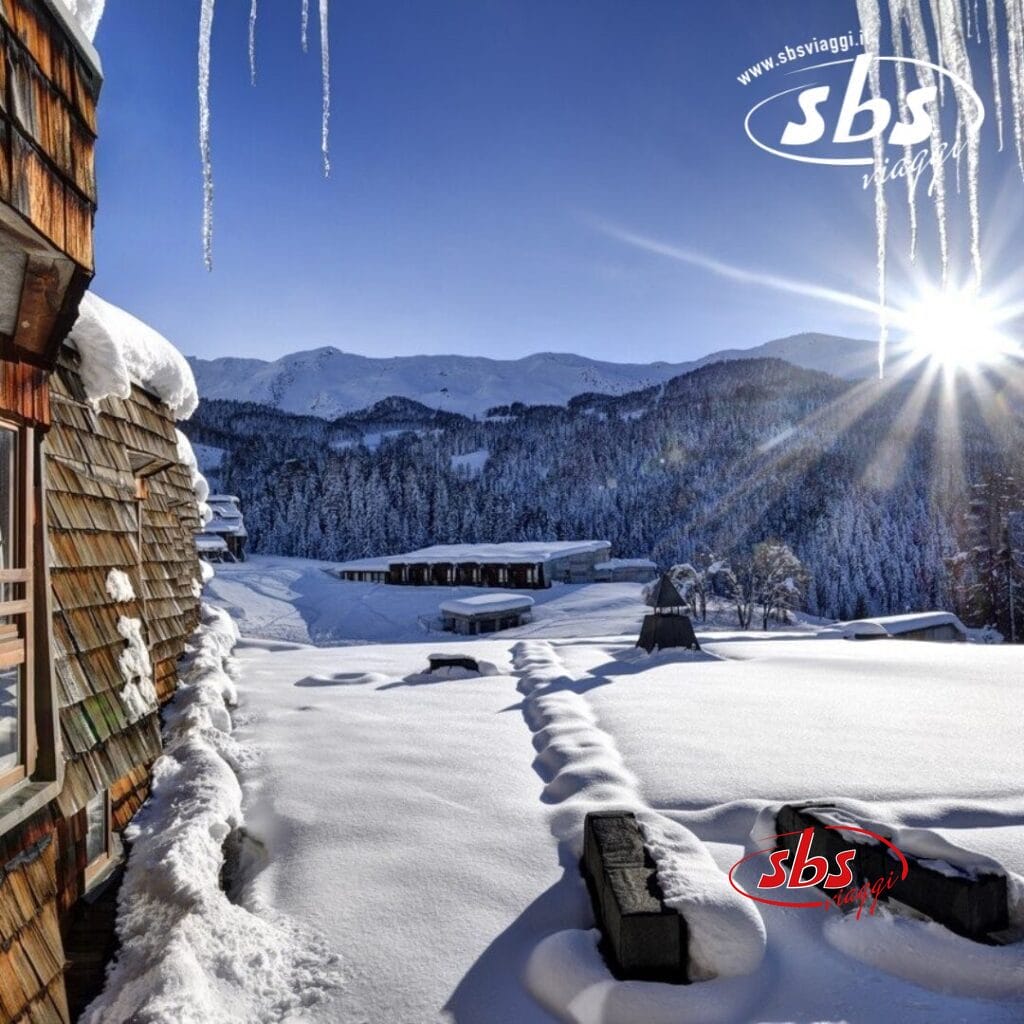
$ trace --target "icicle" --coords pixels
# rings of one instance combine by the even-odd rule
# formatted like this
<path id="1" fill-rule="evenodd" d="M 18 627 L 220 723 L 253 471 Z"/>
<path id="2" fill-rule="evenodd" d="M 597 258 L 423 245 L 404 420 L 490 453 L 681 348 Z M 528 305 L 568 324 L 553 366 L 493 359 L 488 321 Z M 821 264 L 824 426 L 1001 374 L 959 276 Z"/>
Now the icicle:
<path id="1" fill-rule="evenodd" d="M 931 117 L 930 148 L 930 169 L 932 175 L 927 194 L 932 198 L 935 212 L 939 245 L 942 282 L 945 286 L 949 262 L 949 247 L 947 227 L 944 146 L 940 117 Z M 909 28 L 913 57 L 919 61 L 933 63 L 930 47 L 921 8 L 917 0 L 902 0 L 902 10 Z M 919 64 L 916 68 L 920 87 L 934 87 L 936 77 L 941 81 L 942 75 L 936 76 L 930 68 Z"/>
<path id="2" fill-rule="evenodd" d="M 880 132 L 872 139 L 875 193 L 876 261 L 879 326 L 878 366 L 880 378 L 884 376 L 888 331 L 886 272 L 887 210 L 884 190 L 884 143 Z M 879 55 L 881 20 L 876 0 L 855 0 L 863 33 L 865 54 Z M 877 97 L 880 92 L 880 80 L 878 62 L 872 64 L 869 81 L 872 96 Z"/>
<path id="3" fill-rule="evenodd" d="M 981 33 L 979 15 L 979 0 L 973 0 L 973 18 L 975 41 L 979 46 L 981 42 Z"/>
<path id="4" fill-rule="evenodd" d="M 329 20 L 329 0 L 319 0 L 319 11 L 321 46 L 322 98 L 322 120 L 321 143 L 324 173 L 326 178 L 330 173 L 329 144 L 330 92 L 330 65 L 328 24 Z"/>
<path id="5" fill-rule="evenodd" d="M 912 263 L 916 258 L 918 235 L 918 223 L 916 201 L 917 174 L 913 170 L 913 147 L 908 145 L 904 149 L 904 161 L 907 168 L 906 178 L 908 211 L 910 230 L 909 255 Z M 904 57 L 902 7 L 904 0 L 889 0 L 889 13 L 894 53 L 897 58 Z M 897 59 L 894 66 L 896 74 L 898 111 L 902 113 L 906 108 L 907 88 L 905 66 L 901 59 Z"/>
<path id="6" fill-rule="evenodd" d="M 301 43 L 303 52 L 308 52 L 308 33 L 309 11 L 309 0 L 302 0 L 301 13 Z"/>
<path id="7" fill-rule="evenodd" d="M 980 248 L 980 216 L 979 193 L 980 137 L 979 113 L 974 109 L 970 94 L 973 90 L 973 75 L 958 4 L 953 0 L 939 0 L 942 16 L 941 23 L 935 27 L 943 40 L 943 51 L 951 69 L 967 87 L 957 85 L 955 89 L 958 109 L 957 136 L 958 142 L 966 135 L 967 192 L 970 230 L 970 250 L 976 288 L 980 288 L 982 280 L 982 262 Z M 968 104 L 972 107 L 970 119 L 964 114 Z"/>
<path id="8" fill-rule="evenodd" d="M 215 0 L 202 0 L 201 8 L 198 59 L 199 63 L 198 82 L 199 110 L 199 137 L 202 167 L 203 189 L 203 207 L 202 230 L 204 262 L 208 270 L 212 270 L 213 208 L 214 187 L 211 158 L 209 90 L 210 86 L 210 53 Z"/>
<path id="9" fill-rule="evenodd" d="M 1024 14 L 1018 0 L 1007 0 L 1006 9 L 1008 40 L 1008 57 L 1007 61 L 1011 90 L 1011 117 L 1018 163 L 1024 177 L 1024 125 L 1022 125 L 1022 109 L 1024 109 Z"/>
<path id="10" fill-rule="evenodd" d="M 986 16 L 989 45 L 991 73 L 996 124 L 998 135 L 998 146 L 1000 153 L 1004 147 L 1003 128 L 1003 114 L 1000 75 L 1000 66 L 998 44 L 998 28 L 995 4 L 995 0 L 986 0 Z"/>
<path id="11" fill-rule="evenodd" d="M 972 33 L 972 0 L 963 0 L 964 15 L 966 23 L 966 31 L 968 38 Z"/>
<path id="12" fill-rule="evenodd" d="M 937 52 L 936 54 L 935 63 L 941 67 L 945 66 L 944 62 L 943 45 L 941 34 L 941 19 L 939 11 L 939 6 L 940 0 L 929 0 L 932 22 L 935 32 Z M 940 102 L 944 102 L 945 96 L 945 76 L 939 74 L 938 81 Z"/>
<path id="13" fill-rule="evenodd" d="M 251 0 L 248 28 L 248 52 L 251 84 L 255 87 L 256 81 L 256 35 L 257 13 L 258 0 Z"/>

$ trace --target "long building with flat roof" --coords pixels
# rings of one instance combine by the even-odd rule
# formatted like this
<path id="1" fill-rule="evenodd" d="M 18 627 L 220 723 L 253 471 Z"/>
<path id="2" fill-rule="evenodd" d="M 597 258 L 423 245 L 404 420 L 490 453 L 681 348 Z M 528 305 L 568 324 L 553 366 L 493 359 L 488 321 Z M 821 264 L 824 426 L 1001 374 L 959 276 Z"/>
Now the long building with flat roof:
<path id="1" fill-rule="evenodd" d="M 366 582 L 384 582 L 397 585 L 475 586 L 497 588 L 536 589 L 548 587 L 554 582 L 576 583 L 599 582 L 602 578 L 596 567 L 609 561 L 611 546 L 608 541 L 581 540 L 577 541 L 526 542 L 437 545 L 402 554 L 375 559 L 363 559 L 343 564 L 335 570 L 342 579 Z"/>

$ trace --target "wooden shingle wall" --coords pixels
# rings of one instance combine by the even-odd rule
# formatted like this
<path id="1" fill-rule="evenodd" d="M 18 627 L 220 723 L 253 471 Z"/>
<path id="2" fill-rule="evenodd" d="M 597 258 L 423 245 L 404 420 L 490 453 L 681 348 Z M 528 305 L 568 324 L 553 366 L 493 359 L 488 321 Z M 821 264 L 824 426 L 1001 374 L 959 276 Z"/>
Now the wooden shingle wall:
<path id="1" fill-rule="evenodd" d="M 4 0 L 0 5 L 0 200 L 11 205 L 80 266 L 91 269 L 93 260 L 92 226 L 96 200 L 94 161 L 98 76 L 79 53 L 50 10 L 38 0 Z"/>
<path id="2" fill-rule="evenodd" d="M 120 695 L 126 684 L 117 661 L 127 645 L 117 626 L 122 617 L 142 620 L 162 700 L 171 697 L 176 683 L 175 664 L 198 621 L 198 602 L 192 586 L 199 573 L 193 535 L 199 524 L 189 472 L 179 463 L 174 422 L 156 399 L 136 387 L 130 399 L 106 398 L 96 413 L 85 400 L 72 352 L 64 352 L 51 379 L 52 428 L 45 441 L 53 613 L 54 665 L 66 762 L 65 785 L 57 803 L 65 818 L 80 810 L 97 791 L 112 788 L 116 798 L 136 806 L 145 795 L 145 774 L 138 773 L 160 753 L 159 724 L 156 713 L 136 718 Z M 116 603 L 106 593 L 107 576 L 113 568 L 127 573 L 137 597 L 132 601 Z M 146 479 L 147 498 L 140 500 L 129 454 L 134 453 L 163 468 Z"/>
<path id="3" fill-rule="evenodd" d="M 43 442 L 52 624 L 53 677 L 65 765 L 63 789 L 54 801 L 0 839 L 0 1021 L 18 1024 L 70 1024 L 64 976 L 70 958 L 78 970 L 74 949 L 67 946 L 85 883 L 85 806 L 95 794 L 109 790 L 112 829 L 121 831 L 148 796 L 151 764 L 161 751 L 158 709 L 139 716 L 121 696 L 126 684 L 117 662 L 128 644 L 117 628 L 122 618 L 140 619 L 153 665 L 155 686 L 161 704 L 176 690 L 178 660 L 199 621 L 199 600 L 195 592 L 199 570 L 194 541 L 199 519 L 189 471 L 179 463 L 175 427 L 167 408 L 137 387 L 128 399 L 108 398 L 94 410 L 86 400 L 77 371 L 78 355 L 65 347 L 49 380 L 49 411 L 52 425 Z M 136 598 L 115 602 L 107 593 L 107 578 L 113 568 L 128 574 Z"/>
<path id="4" fill-rule="evenodd" d="M 67 1024 L 68 1014 L 64 988 L 64 954 L 59 923 L 57 856 L 58 850 L 51 813 L 45 810 L 24 824 L 16 836 L 4 836 L 0 842 L 0 943 L 0 1020 L 29 1024 Z"/>

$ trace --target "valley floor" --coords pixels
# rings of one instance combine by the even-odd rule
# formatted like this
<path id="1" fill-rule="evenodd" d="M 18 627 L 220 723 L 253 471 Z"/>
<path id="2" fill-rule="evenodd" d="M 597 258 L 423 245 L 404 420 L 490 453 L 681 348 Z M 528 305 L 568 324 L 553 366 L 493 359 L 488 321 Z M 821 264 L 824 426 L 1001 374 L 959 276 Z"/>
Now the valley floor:
<path id="1" fill-rule="evenodd" d="M 345 982 L 307 1018 L 325 1022 L 397 1024 L 573 1021 L 642 1024 L 694 1021 L 1010 1022 L 1024 1017 L 1023 946 L 981 947 L 929 923 L 878 913 L 871 918 L 760 906 L 724 893 L 725 870 L 757 845 L 760 812 L 785 800 L 840 797 L 874 819 L 925 829 L 998 860 L 1014 874 L 1017 917 L 1024 873 L 1024 756 L 1019 648 L 845 641 L 806 629 L 769 634 L 698 631 L 706 653 L 644 656 L 632 646 L 643 610 L 637 586 L 557 587 L 542 593 L 533 624 L 488 640 L 426 635 L 418 622 L 453 592 L 341 583 L 316 564 L 282 558 L 220 568 L 208 591 L 239 620 L 237 739 L 257 754 L 242 772 L 247 828 L 267 845 L 267 864 L 251 883 L 254 899 L 318 930 L 341 959 Z M 692 893 L 697 924 L 720 911 L 733 948 L 706 932 L 698 940 L 700 956 L 724 976 L 684 987 L 618 982 L 609 975 L 596 951 L 590 906 L 576 863 L 585 810 L 628 805 L 664 831 L 667 856 L 702 868 L 706 889 Z M 427 655 L 437 650 L 464 651 L 488 663 L 483 676 L 426 676 Z M 754 972 L 732 978 L 742 944 L 764 940 L 767 953 Z"/>

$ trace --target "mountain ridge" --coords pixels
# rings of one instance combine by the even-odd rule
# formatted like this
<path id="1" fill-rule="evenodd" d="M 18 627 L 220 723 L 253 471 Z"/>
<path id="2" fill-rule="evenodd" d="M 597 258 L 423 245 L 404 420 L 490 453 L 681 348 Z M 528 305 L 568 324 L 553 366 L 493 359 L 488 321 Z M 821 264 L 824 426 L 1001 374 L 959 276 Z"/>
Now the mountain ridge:
<path id="1" fill-rule="evenodd" d="M 271 361 L 227 356 L 211 360 L 189 357 L 202 398 L 253 402 L 293 413 L 334 419 L 394 396 L 408 398 L 434 409 L 471 416 L 484 415 L 488 408 L 515 403 L 561 405 L 583 393 L 620 395 L 654 386 L 711 363 L 741 359 L 780 358 L 800 368 L 816 370 L 847 379 L 861 379 L 874 373 L 876 342 L 815 333 L 804 333 L 772 340 L 748 349 L 730 348 L 684 362 L 622 363 L 598 360 L 580 354 L 544 352 L 506 361 L 483 356 L 441 355 L 374 357 L 352 354 L 330 346 L 292 353 Z"/>

